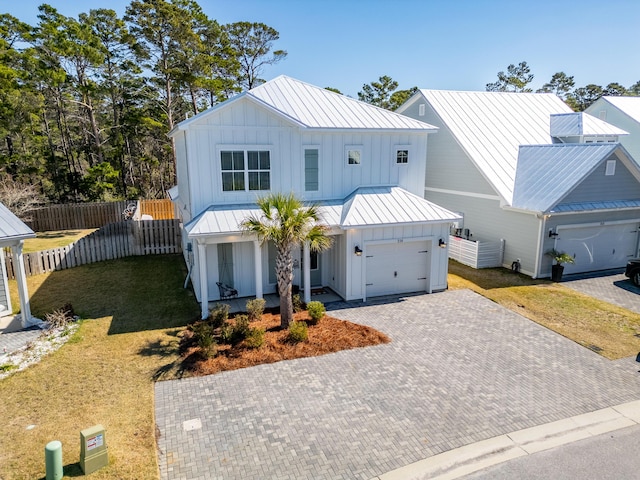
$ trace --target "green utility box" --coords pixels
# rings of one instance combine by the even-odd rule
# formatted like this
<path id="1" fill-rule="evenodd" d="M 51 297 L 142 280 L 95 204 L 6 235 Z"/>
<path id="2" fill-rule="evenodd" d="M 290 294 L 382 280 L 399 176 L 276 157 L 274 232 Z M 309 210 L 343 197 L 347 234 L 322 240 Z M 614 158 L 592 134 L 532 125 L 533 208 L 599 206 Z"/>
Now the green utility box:
<path id="1" fill-rule="evenodd" d="M 80 465 L 85 475 L 92 473 L 108 465 L 108 455 L 104 429 L 101 424 L 85 429 L 80 432 L 81 445 L 80 460 Z"/>

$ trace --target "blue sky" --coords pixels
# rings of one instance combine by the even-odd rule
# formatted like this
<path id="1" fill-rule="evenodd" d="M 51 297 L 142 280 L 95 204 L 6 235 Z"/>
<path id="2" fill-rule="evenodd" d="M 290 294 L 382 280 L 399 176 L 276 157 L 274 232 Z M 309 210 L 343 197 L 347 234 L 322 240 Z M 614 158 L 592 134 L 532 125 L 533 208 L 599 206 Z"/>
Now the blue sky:
<path id="1" fill-rule="evenodd" d="M 322 87 L 333 87 L 354 97 L 363 85 L 387 74 L 398 81 L 401 89 L 413 87 L 458 90 L 485 90 L 485 84 L 496 80 L 496 74 L 512 63 L 527 62 L 535 76 L 533 86 L 537 89 L 559 70 L 574 76 L 577 86 L 595 83 L 603 86 L 615 81 L 627 87 L 640 80 L 640 57 L 637 34 L 640 23 L 640 0 L 541 0 L 535 1 L 499 0 L 200 0 L 199 4 L 209 17 L 224 23 L 246 20 L 266 23 L 281 33 L 275 48 L 287 49 L 288 57 L 278 65 L 267 68 L 262 76 L 267 79 L 285 74 Z M 93 8 L 112 8 L 122 15 L 130 0 L 51 0 L 47 2 L 68 17 Z M 9 13 L 32 25 L 37 23 L 37 6 L 44 2 L 33 0 L 0 0 L 2 13 Z"/>

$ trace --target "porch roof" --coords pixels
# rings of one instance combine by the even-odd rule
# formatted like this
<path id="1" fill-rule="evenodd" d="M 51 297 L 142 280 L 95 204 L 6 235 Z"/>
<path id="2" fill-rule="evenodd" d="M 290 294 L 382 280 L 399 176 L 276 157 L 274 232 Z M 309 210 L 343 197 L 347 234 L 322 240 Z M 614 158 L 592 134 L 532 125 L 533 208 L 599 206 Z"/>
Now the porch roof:
<path id="1" fill-rule="evenodd" d="M 381 186 L 377 187 L 361 187 L 342 200 L 319 202 L 320 223 L 329 227 L 338 227 L 343 229 L 433 223 L 447 223 L 459 220 L 460 216 L 407 191 L 399 187 L 391 186 Z M 221 205 L 211 206 L 186 225 L 185 230 L 190 238 L 220 235 L 231 235 L 241 233 L 240 224 L 244 219 L 261 212 L 254 203 L 249 205 Z"/>
<path id="2" fill-rule="evenodd" d="M 3 204 L 0 202 L 0 246 L 4 246 L 13 244 L 25 239 L 35 237 L 35 233 Z"/>

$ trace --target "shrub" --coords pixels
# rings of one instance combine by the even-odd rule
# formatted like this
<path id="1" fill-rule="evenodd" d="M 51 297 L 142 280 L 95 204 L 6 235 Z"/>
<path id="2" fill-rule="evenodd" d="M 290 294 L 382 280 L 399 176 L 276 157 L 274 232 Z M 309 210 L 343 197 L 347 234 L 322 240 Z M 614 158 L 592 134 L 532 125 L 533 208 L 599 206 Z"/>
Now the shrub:
<path id="1" fill-rule="evenodd" d="M 210 325 L 204 322 L 199 322 L 192 327 L 196 342 L 201 351 L 202 355 L 206 358 L 213 358 L 216 354 L 216 344 L 214 336 L 214 328 Z"/>
<path id="2" fill-rule="evenodd" d="M 292 297 L 293 310 L 297 313 L 302 311 L 303 309 L 303 303 L 299 294 L 293 294 Z"/>
<path id="3" fill-rule="evenodd" d="M 227 320 L 229 314 L 230 306 L 227 304 L 218 303 L 210 312 L 209 321 L 214 328 L 219 328 L 223 326 Z"/>
<path id="4" fill-rule="evenodd" d="M 235 317 L 235 321 L 233 324 L 229 322 L 222 326 L 220 333 L 220 337 L 222 342 L 234 345 L 239 343 L 245 339 L 249 334 L 251 329 L 249 326 L 249 319 L 247 315 L 239 315 Z"/>
<path id="5" fill-rule="evenodd" d="M 306 341 L 308 337 L 308 328 L 305 322 L 298 321 L 294 321 L 290 323 L 288 337 L 289 341 L 296 343 Z"/>
<path id="6" fill-rule="evenodd" d="M 309 315 L 311 319 L 312 324 L 317 324 L 324 316 L 326 311 L 324 306 L 322 302 L 316 301 L 312 301 L 307 304 L 307 310 Z"/>
<path id="7" fill-rule="evenodd" d="M 246 303 L 246 307 L 249 319 L 250 322 L 260 320 L 264 311 L 266 303 L 264 299 L 260 298 L 260 299 L 257 298 L 252 300 L 248 300 Z"/>
<path id="8" fill-rule="evenodd" d="M 260 348 L 264 344 L 265 338 L 265 329 L 261 328 L 251 328 L 248 333 L 245 340 L 245 344 L 250 348 Z"/>

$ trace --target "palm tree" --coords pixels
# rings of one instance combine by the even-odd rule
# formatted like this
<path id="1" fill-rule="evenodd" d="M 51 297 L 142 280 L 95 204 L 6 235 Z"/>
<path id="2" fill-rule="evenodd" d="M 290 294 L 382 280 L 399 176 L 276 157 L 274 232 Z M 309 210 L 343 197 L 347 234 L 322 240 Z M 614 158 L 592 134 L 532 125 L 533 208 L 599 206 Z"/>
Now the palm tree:
<path id="1" fill-rule="evenodd" d="M 327 227 L 318 224 L 319 214 L 317 205 L 305 206 L 294 194 L 272 193 L 258 199 L 257 204 L 261 210 L 259 214 L 249 216 L 241 223 L 241 227 L 245 232 L 255 234 L 261 243 L 270 240 L 274 242 L 277 251 L 276 264 L 277 287 L 280 297 L 281 328 L 287 328 L 293 317 L 292 288 L 293 276 L 293 248 L 308 242 L 311 251 L 317 252 L 328 249 L 333 241 L 327 234 Z"/>

